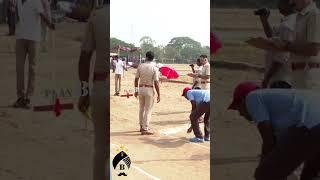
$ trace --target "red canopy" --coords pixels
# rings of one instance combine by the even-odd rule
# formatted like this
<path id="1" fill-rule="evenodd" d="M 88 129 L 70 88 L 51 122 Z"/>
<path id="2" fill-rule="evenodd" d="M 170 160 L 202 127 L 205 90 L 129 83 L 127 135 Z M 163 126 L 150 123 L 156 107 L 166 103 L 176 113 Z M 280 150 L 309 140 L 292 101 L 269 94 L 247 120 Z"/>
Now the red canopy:
<path id="1" fill-rule="evenodd" d="M 219 49 L 222 48 L 222 44 L 219 38 L 212 32 L 210 34 L 210 53 L 212 54 L 216 54 Z"/>
<path id="2" fill-rule="evenodd" d="M 131 48 L 119 45 L 111 49 L 114 50 L 118 50 L 126 52 L 134 52 L 140 50 L 140 48 L 138 47 Z"/>

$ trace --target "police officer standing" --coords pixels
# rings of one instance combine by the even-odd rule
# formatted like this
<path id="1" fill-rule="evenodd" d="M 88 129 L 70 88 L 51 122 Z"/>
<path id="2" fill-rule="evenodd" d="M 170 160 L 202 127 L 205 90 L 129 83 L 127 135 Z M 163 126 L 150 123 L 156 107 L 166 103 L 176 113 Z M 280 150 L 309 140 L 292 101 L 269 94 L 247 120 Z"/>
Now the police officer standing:
<path id="1" fill-rule="evenodd" d="M 313 0 L 291 0 L 291 4 L 294 6 L 297 11 L 296 28 L 296 36 L 295 41 L 291 42 L 281 43 L 275 43 L 279 45 L 283 44 L 281 48 L 284 51 L 290 52 L 290 58 L 291 66 L 292 70 L 293 88 L 302 89 L 320 89 L 320 56 L 319 52 L 320 48 L 320 13 L 318 8 Z"/>
<path id="2" fill-rule="evenodd" d="M 149 123 L 151 119 L 152 110 L 154 103 L 154 87 L 156 91 L 158 96 L 157 99 L 157 103 L 161 102 L 160 101 L 159 75 L 158 70 L 153 64 L 152 62 L 154 58 L 154 53 L 150 51 L 149 50 L 146 54 L 146 62 L 138 66 L 137 72 L 135 78 L 135 97 L 139 97 L 139 113 L 140 131 L 142 135 L 151 135 L 154 133 L 150 130 L 149 125 Z M 139 83 L 139 88 L 138 86 Z"/>
<path id="3" fill-rule="evenodd" d="M 109 95 L 108 97 L 109 85 L 107 79 L 109 76 L 109 65 L 107 60 L 109 55 L 107 55 L 109 51 L 109 41 L 110 33 L 109 31 L 110 21 L 108 17 L 110 10 L 110 0 L 105 0 L 103 7 L 97 7 L 92 13 L 88 21 L 81 49 L 81 53 L 79 63 L 79 76 L 81 83 L 82 92 L 78 103 L 78 107 L 81 112 L 86 113 L 90 104 L 91 108 L 91 112 L 94 126 L 94 169 L 93 180 L 105 180 L 110 177 L 109 166 L 110 163 L 109 158 L 109 145 L 110 141 L 109 124 L 107 120 L 109 116 Z M 96 53 L 96 59 L 93 76 L 93 86 L 90 94 L 89 89 L 90 60 L 94 50 Z M 91 7 L 95 7 L 94 3 Z"/>

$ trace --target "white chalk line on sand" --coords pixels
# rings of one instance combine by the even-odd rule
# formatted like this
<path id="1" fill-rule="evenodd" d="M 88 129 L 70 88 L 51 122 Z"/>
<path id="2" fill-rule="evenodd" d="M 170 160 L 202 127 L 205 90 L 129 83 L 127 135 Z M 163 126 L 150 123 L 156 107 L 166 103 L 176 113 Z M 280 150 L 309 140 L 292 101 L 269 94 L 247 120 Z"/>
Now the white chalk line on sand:
<path id="1" fill-rule="evenodd" d="M 176 134 L 183 131 L 187 130 L 189 126 L 187 125 L 183 126 L 181 126 L 173 128 L 171 128 L 160 130 L 160 134 L 162 134 L 168 137 L 174 138 L 178 138 L 176 136 L 172 136 L 172 134 Z M 210 147 L 205 146 L 198 143 L 194 143 L 186 140 L 182 140 L 189 143 L 190 143 L 194 145 L 196 145 L 203 148 L 210 150 Z"/>
<path id="2" fill-rule="evenodd" d="M 145 175 L 154 180 L 160 180 L 160 178 L 158 178 L 148 173 L 142 169 L 134 165 L 131 165 L 131 167 L 132 167 L 141 173 Z M 118 147 L 121 147 L 119 145 L 111 143 L 111 145 Z"/>

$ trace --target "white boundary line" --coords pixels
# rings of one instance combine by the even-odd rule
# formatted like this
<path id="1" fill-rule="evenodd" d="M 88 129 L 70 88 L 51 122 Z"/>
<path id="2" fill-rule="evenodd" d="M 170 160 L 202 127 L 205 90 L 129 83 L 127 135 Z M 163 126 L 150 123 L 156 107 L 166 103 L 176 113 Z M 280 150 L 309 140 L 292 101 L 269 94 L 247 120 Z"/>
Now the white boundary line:
<path id="1" fill-rule="evenodd" d="M 205 149 L 210 150 L 210 147 L 205 146 L 200 144 L 201 143 L 196 143 L 185 140 L 182 140 L 189 143 L 190 144 L 196 145 Z M 173 138 L 178 138 L 176 136 L 166 135 L 167 136 Z"/>
<path id="2" fill-rule="evenodd" d="M 150 178 L 152 178 L 154 180 L 160 180 L 160 178 L 158 178 L 148 173 L 142 169 L 136 166 L 132 165 L 132 167 L 141 173 L 149 177 Z M 112 145 L 117 147 L 121 147 L 120 146 L 116 144 L 110 143 Z"/>

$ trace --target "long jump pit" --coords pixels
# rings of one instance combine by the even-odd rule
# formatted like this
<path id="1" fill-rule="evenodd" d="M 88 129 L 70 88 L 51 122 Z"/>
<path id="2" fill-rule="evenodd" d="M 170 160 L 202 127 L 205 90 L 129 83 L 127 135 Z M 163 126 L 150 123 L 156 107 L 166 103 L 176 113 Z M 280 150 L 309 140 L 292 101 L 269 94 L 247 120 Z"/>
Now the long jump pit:
<path id="1" fill-rule="evenodd" d="M 131 165 L 127 174 L 126 179 L 139 179 L 143 180 L 152 179 L 156 180 L 161 179 L 174 180 L 178 179 L 191 180 L 193 179 L 210 180 L 210 142 L 198 143 L 192 143 L 188 140 L 194 136 L 193 132 L 187 135 L 187 130 L 190 125 L 189 117 L 191 109 L 191 104 L 181 94 L 184 87 L 188 86 L 192 87 L 192 78 L 182 75 L 191 72 L 189 65 L 169 65 L 177 70 L 181 75 L 175 82 L 161 82 L 160 86 L 161 102 L 154 104 L 150 125 L 155 134 L 153 135 L 141 135 L 139 121 L 139 100 L 133 96 L 124 97 L 118 96 L 114 96 L 115 92 L 115 87 L 114 72 L 110 76 L 110 114 L 111 120 L 110 125 L 111 147 L 110 153 L 111 162 L 121 148 L 125 147 L 127 155 L 130 157 Z M 134 80 L 136 69 L 128 69 L 122 78 L 120 95 L 128 91 L 134 92 Z M 115 169 L 111 166 L 112 175 L 112 179 L 123 179 Z M 203 123 L 201 123 L 201 129 L 203 132 Z"/>

